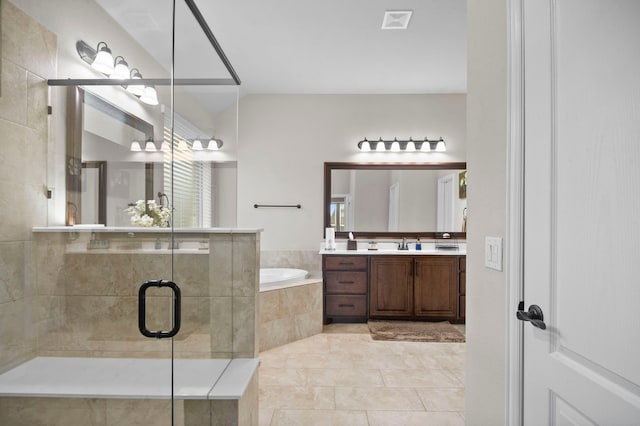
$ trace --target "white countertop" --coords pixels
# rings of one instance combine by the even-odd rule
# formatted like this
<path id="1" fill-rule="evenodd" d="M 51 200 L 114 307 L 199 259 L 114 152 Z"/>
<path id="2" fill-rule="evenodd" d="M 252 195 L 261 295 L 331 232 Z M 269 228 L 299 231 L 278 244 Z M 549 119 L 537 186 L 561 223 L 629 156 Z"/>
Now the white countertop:
<path id="1" fill-rule="evenodd" d="M 32 231 L 36 233 L 67 232 L 89 232 L 112 233 L 171 233 L 172 228 L 148 227 L 108 227 L 97 225 L 75 225 L 73 226 L 53 226 L 33 227 Z M 260 228 L 174 228 L 173 233 L 206 234 L 214 234 L 218 233 L 233 234 L 248 234 L 259 233 L 264 230 Z"/>
<path id="2" fill-rule="evenodd" d="M 408 255 L 412 256 L 427 255 L 466 255 L 466 248 L 461 247 L 457 249 L 434 249 L 418 250 L 412 249 L 408 250 L 388 249 L 369 250 L 367 249 L 350 250 L 342 249 L 329 250 L 323 249 L 319 251 L 320 255 Z"/>
<path id="3" fill-rule="evenodd" d="M 333 250 L 328 250 L 324 241 L 320 243 L 320 249 L 319 253 L 322 255 L 408 255 L 412 256 L 427 255 L 466 255 L 466 241 L 462 240 L 450 240 L 439 240 L 437 243 L 431 240 L 422 242 L 422 250 L 415 250 L 415 241 L 408 242 L 409 250 L 398 250 L 398 241 L 386 241 L 376 242 L 378 250 L 368 250 L 369 242 L 367 241 L 357 243 L 357 250 L 347 250 L 347 245 L 346 241 L 336 241 L 336 248 Z M 450 246 L 456 248 L 438 248 L 438 246 Z"/>

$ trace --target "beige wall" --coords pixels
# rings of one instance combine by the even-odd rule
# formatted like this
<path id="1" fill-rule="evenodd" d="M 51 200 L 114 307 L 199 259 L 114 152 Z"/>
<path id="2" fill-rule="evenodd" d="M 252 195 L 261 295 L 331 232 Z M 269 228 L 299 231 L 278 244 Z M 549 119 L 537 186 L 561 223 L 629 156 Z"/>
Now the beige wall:
<path id="1" fill-rule="evenodd" d="M 466 96 L 462 94 L 427 95 L 250 95 L 243 97 L 240 103 L 238 144 L 238 227 L 253 226 L 263 228 L 262 250 L 317 250 L 323 235 L 323 162 L 334 161 L 378 162 L 466 161 Z M 442 153 L 409 155 L 401 154 L 362 153 L 357 150 L 357 142 L 365 138 L 444 137 L 449 151 Z M 253 209 L 254 203 L 302 204 L 302 209 Z"/>
<path id="2" fill-rule="evenodd" d="M 505 304 L 506 286 L 505 273 L 487 269 L 483 266 L 484 236 L 504 237 L 506 232 L 505 201 L 507 125 L 506 121 L 507 81 L 507 3 L 503 0 L 469 0 L 468 5 L 468 73 L 467 117 L 467 134 L 470 142 L 467 147 L 468 163 L 468 196 L 469 218 L 467 276 L 467 327 L 466 406 L 465 418 L 467 425 L 504 425 L 505 395 Z"/>
<path id="3" fill-rule="evenodd" d="M 35 350 L 35 336 L 34 324 L 37 313 L 34 302 L 34 264 L 31 254 L 33 246 L 32 226 L 46 223 L 48 205 L 46 200 L 48 123 L 47 116 L 47 90 L 46 79 L 55 77 L 57 37 L 35 22 L 8 2 L 4 0 L 1 7 L 2 47 L 2 89 L 0 99 L 0 134 L 2 138 L 0 153 L 0 264 L 0 371 L 31 357 Z"/>

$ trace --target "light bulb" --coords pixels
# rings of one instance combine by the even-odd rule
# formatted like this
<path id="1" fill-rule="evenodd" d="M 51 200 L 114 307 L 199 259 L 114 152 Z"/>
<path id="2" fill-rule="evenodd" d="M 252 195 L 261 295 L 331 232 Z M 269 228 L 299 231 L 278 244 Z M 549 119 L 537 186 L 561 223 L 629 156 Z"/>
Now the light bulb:
<path id="1" fill-rule="evenodd" d="M 114 60 L 110 49 L 105 42 L 100 41 L 98 44 L 96 49 L 97 51 L 96 56 L 94 60 L 91 65 L 96 70 L 108 75 L 112 74 L 114 70 Z"/>
<path id="2" fill-rule="evenodd" d="M 117 79 L 121 80 L 128 79 L 130 75 L 128 64 L 125 59 L 121 56 L 117 56 L 115 59 L 115 64 L 114 68 L 113 73 L 110 74 L 109 79 Z"/>
<path id="3" fill-rule="evenodd" d="M 142 150 L 140 144 L 138 141 L 132 141 L 130 148 L 130 151 L 137 152 L 143 151 Z"/>
<path id="4" fill-rule="evenodd" d="M 144 88 L 144 92 L 143 94 L 140 98 L 140 102 L 141 101 L 149 105 L 158 105 L 158 101 L 156 89 L 152 86 L 147 86 Z"/>
<path id="5" fill-rule="evenodd" d="M 219 150 L 218 141 L 213 138 L 209 139 L 208 150 L 215 151 Z"/>
<path id="6" fill-rule="evenodd" d="M 385 145 L 385 143 L 381 140 L 377 142 L 376 148 L 376 152 L 384 152 L 386 148 Z"/>
<path id="7" fill-rule="evenodd" d="M 144 93 L 144 86 L 142 85 L 129 85 L 126 90 L 134 95 L 138 96 L 142 96 Z M 142 76 L 137 68 L 132 68 L 130 74 L 130 78 L 133 79 L 142 79 Z"/>
<path id="8" fill-rule="evenodd" d="M 195 139 L 192 144 L 192 149 L 195 151 L 199 151 L 203 150 L 203 147 L 201 142 L 199 139 Z"/>
<path id="9" fill-rule="evenodd" d="M 147 140 L 145 146 L 145 151 L 149 152 L 153 152 L 157 151 L 157 148 L 154 142 L 150 140 Z"/>
<path id="10" fill-rule="evenodd" d="M 437 144 L 435 150 L 437 152 L 446 152 L 446 147 L 445 142 L 441 139 Z"/>

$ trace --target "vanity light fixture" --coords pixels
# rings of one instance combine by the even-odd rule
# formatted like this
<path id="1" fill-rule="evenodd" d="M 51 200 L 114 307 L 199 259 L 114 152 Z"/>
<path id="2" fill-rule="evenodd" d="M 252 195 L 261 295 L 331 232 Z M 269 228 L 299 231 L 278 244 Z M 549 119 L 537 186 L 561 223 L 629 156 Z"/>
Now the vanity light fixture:
<path id="1" fill-rule="evenodd" d="M 90 65 L 98 71 L 108 75 L 112 74 L 114 71 L 114 60 L 112 55 L 111 50 L 105 42 L 100 41 L 97 46 L 95 55 Z"/>
<path id="2" fill-rule="evenodd" d="M 446 152 L 446 146 L 445 142 L 442 138 L 431 140 L 425 137 L 423 140 L 414 140 L 410 138 L 407 140 L 398 140 L 396 137 L 392 140 L 384 140 L 381 138 L 377 141 L 370 141 L 366 138 L 358 142 L 357 146 L 361 151 L 366 152 L 374 151 L 377 152 Z"/>
<path id="3" fill-rule="evenodd" d="M 76 42 L 76 49 L 81 59 L 87 63 L 93 68 L 112 79 L 122 80 L 135 79 L 143 79 L 140 71 L 136 68 L 129 70 L 129 66 L 126 60 L 122 56 L 118 56 L 114 59 L 109 48 L 105 42 L 99 42 L 96 49 L 94 49 L 84 41 L 80 40 Z M 129 85 L 126 90 L 139 98 L 140 101 L 149 105 L 158 105 L 158 101 L 157 92 L 154 86 L 133 85 Z"/>

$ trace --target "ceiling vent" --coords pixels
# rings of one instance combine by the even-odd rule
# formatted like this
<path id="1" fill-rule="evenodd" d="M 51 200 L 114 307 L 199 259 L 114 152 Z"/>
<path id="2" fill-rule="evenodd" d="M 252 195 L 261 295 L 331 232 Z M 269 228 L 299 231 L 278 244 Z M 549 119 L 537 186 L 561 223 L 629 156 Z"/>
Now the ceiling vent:
<path id="1" fill-rule="evenodd" d="M 386 11 L 384 15 L 382 26 L 381 28 L 384 30 L 391 29 L 407 29 L 413 11 Z"/>

